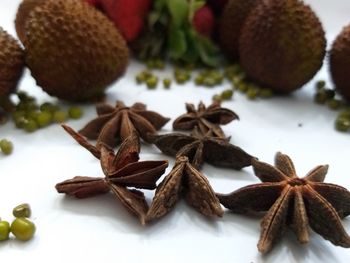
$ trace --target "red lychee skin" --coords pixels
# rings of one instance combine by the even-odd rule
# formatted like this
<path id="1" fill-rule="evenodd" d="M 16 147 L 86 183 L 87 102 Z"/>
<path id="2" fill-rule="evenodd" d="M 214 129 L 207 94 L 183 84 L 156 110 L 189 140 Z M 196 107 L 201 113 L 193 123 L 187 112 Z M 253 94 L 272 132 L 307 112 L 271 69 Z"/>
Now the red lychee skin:
<path id="1" fill-rule="evenodd" d="M 209 37 L 209 39 L 212 35 L 215 23 L 215 19 L 214 14 L 212 10 L 208 5 L 204 5 L 204 6 L 197 10 L 194 15 L 193 20 L 193 25 L 197 32 L 204 36 Z"/>
<path id="2" fill-rule="evenodd" d="M 131 42 L 137 38 L 140 34 L 145 24 L 145 19 L 151 7 L 152 1 L 150 0 L 100 0 L 103 10 L 109 18 L 113 21 L 124 37 L 128 41 L 126 42 Z"/>

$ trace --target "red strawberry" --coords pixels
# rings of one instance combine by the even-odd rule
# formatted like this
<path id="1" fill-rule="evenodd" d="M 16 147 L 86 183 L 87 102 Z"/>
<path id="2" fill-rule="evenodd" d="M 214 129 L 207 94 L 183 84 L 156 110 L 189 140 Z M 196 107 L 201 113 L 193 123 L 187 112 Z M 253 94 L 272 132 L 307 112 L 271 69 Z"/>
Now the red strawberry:
<path id="1" fill-rule="evenodd" d="M 142 30 L 145 23 L 145 19 L 151 7 L 151 0 L 100 0 L 102 7 L 104 11 L 111 20 L 115 23 L 117 27 L 128 42 L 135 40 L 140 34 Z"/>
<path id="2" fill-rule="evenodd" d="M 204 5 L 204 6 L 197 10 L 193 18 L 193 25 L 197 32 L 205 36 L 210 37 L 211 37 L 215 23 L 215 20 L 214 15 L 212 10 L 208 5 Z"/>

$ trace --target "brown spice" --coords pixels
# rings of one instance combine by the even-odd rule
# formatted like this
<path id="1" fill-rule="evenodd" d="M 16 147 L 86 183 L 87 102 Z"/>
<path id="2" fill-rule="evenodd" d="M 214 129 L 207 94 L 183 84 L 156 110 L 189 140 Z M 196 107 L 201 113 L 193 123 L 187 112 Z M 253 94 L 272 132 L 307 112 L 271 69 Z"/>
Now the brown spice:
<path id="1" fill-rule="evenodd" d="M 287 226 L 293 230 L 301 244 L 309 242 L 309 226 L 317 233 L 337 246 L 350 247 L 350 238 L 342 226 L 341 219 L 350 214 L 350 192 L 340 186 L 323 182 L 328 170 L 328 165 L 318 166 L 312 170 L 303 178 L 297 177 L 293 163 L 287 155 L 277 153 L 275 160 L 275 167 L 254 159 L 252 162 L 255 174 L 263 183 L 252 185 L 245 187 L 226 195 L 222 194 L 217 194 L 220 201 L 226 208 L 238 213 L 261 212 L 268 211 L 261 222 L 261 234 L 258 246 L 259 251 L 263 253 L 270 251 Z"/>
<path id="2" fill-rule="evenodd" d="M 99 104 L 96 108 L 98 117 L 89 122 L 84 128 L 79 131 L 80 134 L 92 140 L 97 140 L 97 145 L 103 143 L 111 147 L 116 146 L 118 142 L 122 142 L 133 133 L 135 133 L 145 141 L 149 143 L 149 135 L 154 134 L 166 124 L 170 120 L 155 112 L 147 110 L 145 105 L 141 103 L 136 103 L 130 107 L 126 107 L 124 103 L 118 100 L 115 107 L 108 104 Z"/>
<path id="3" fill-rule="evenodd" d="M 148 209 L 148 205 L 142 192 L 134 189 L 129 189 L 129 187 L 144 189 L 156 189 L 156 182 L 165 171 L 168 165 L 168 161 L 145 161 L 139 162 L 139 138 L 134 132 L 123 142 L 116 155 L 112 149 L 102 143 L 98 149 L 89 143 L 81 136 L 69 127 L 63 124 L 63 128 L 81 145 L 89 151 L 100 160 L 101 165 L 105 178 L 76 177 L 57 184 L 56 188 L 59 193 L 64 193 L 79 198 L 85 198 L 99 194 L 105 193 L 112 191 L 115 195 L 127 209 L 129 211 L 137 216 L 142 224 L 145 224 L 145 219 Z"/>
<path id="4" fill-rule="evenodd" d="M 188 157 L 190 162 L 196 169 L 200 169 L 203 163 L 206 162 L 215 166 L 231 168 L 238 170 L 251 165 L 251 161 L 253 157 L 240 148 L 229 143 L 228 139 L 213 137 L 207 135 L 203 135 L 196 126 L 191 135 L 188 135 L 180 133 L 172 133 L 164 135 L 158 135 L 152 136 L 153 142 L 162 152 L 168 155 L 177 157 L 184 156 Z M 212 134 L 211 130 L 207 133 Z"/>
<path id="5" fill-rule="evenodd" d="M 189 103 L 186 104 L 187 113 L 182 115 L 175 120 L 173 124 L 173 130 L 192 130 L 196 127 L 198 127 L 198 131 L 205 135 L 210 135 L 211 137 L 226 138 L 226 137 L 220 126 L 227 124 L 234 120 L 239 119 L 238 115 L 229 109 L 223 108 L 220 106 L 220 102 L 215 101 L 208 108 L 201 101 L 199 104 L 197 110 L 194 105 Z"/>
<path id="6" fill-rule="evenodd" d="M 146 221 L 151 221 L 162 217 L 172 210 L 179 198 L 184 196 L 188 204 L 195 208 L 199 212 L 206 216 L 210 217 L 223 216 L 223 211 L 217 198 L 206 177 L 192 166 L 189 162 L 187 157 L 182 156 L 177 158 L 176 163 L 172 170 L 164 179 L 157 189 L 151 205 L 146 217 Z"/>

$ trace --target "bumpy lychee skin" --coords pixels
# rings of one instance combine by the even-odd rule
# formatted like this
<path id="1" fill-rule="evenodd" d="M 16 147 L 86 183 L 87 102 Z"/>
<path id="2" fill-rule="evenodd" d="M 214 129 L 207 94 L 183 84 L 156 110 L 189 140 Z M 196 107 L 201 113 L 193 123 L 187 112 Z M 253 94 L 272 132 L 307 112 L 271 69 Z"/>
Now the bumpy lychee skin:
<path id="1" fill-rule="evenodd" d="M 246 21 L 241 33 L 239 45 L 240 59 L 242 66 L 250 78 L 262 85 L 271 88 L 277 93 L 289 93 L 301 87 L 314 77 L 322 65 L 325 54 L 326 42 L 324 31 L 318 18 L 309 6 L 298 0 L 263 0 L 253 10 Z"/>
<path id="2" fill-rule="evenodd" d="M 337 90 L 347 101 L 350 101 L 350 25 L 347 25 L 338 36 L 334 42 L 331 49 L 330 54 L 330 70 L 332 78 Z"/>
<path id="3" fill-rule="evenodd" d="M 226 56 L 232 60 L 237 61 L 239 57 L 239 38 L 243 25 L 249 14 L 257 3 L 262 0 L 229 0 L 225 6 L 219 22 L 219 41 L 222 49 Z"/>
<path id="4" fill-rule="evenodd" d="M 119 78 L 125 71 L 128 61 L 128 49 L 124 40 L 113 24 L 108 18 L 85 2 L 78 0 L 46 0 L 44 4 L 37 6 L 30 14 L 26 26 L 26 39 L 24 43 L 26 50 L 26 62 L 38 85 L 49 94 L 68 101 L 88 101 L 95 100 L 103 94 L 107 86 Z"/>
<path id="5" fill-rule="evenodd" d="M 19 81 L 22 75 L 24 66 L 24 53 L 22 49 L 17 40 L 16 40 L 10 35 L 0 27 L 0 97 L 4 97 L 16 91 L 17 86 Z"/>
<path id="6" fill-rule="evenodd" d="M 25 24 L 28 18 L 31 11 L 37 6 L 45 2 L 47 0 L 23 0 L 19 6 L 17 12 L 15 22 L 15 26 L 18 38 L 19 38 L 22 43 L 25 41 Z"/>

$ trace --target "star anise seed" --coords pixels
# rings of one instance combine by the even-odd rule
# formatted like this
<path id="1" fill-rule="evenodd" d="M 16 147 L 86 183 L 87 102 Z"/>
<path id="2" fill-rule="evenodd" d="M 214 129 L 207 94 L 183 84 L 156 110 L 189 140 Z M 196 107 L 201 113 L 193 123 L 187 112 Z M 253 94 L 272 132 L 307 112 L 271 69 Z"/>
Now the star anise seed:
<path id="1" fill-rule="evenodd" d="M 145 224 L 145 219 L 148 208 L 143 192 L 133 189 L 128 189 L 128 187 L 143 189 L 156 189 L 156 182 L 165 171 L 168 165 L 168 161 L 145 161 L 139 162 L 139 138 L 134 132 L 123 142 L 117 154 L 110 148 L 102 143 L 99 148 L 96 147 L 87 142 L 83 137 L 64 124 L 63 127 L 77 142 L 89 151 L 100 160 L 101 165 L 105 178 L 85 177 L 78 176 L 60 183 L 55 186 L 59 193 L 64 193 L 79 198 L 85 198 L 100 194 L 106 193 L 112 191 L 115 195 L 128 210 L 139 218 L 142 224 Z"/>
<path id="2" fill-rule="evenodd" d="M 350 214 L 350 192 L 340 186 L 323 182 L 328 170 L 328 165 L 318 166 L 311 171 L 303 178 L 297 177 L 293 163 L 287 155 L 277 153 L 275 159 L 275 167 L 259 161 L 255 159 L 252 162 L 255 174 L 263 183 L 246 186 L 227 195 L 221 194 L 217 194 L 220 201 L 226 208 L 238 213 L 261 212 L 267 212 L 261 222 L 261 234 L 258 246 L 259 251 L 263 253 L 270 251 L 287 226 L 291 228 L 296 235 L 299 243 L 307 243 L 309 240 L 309 226 L 317 233 L 337 246 L 350 247 L 350 238 L 342 226 L 341 219 Z"/>
<path id="3" fill-rule="evenodd" d="M 187 113 L 180 116 L 174 121 L 173 126 L 173 130 L 191 130 L 198 126 L 200 132 L 204 135 L 208 135 L 209 130 L 212 137 L 226 138 L 224 133 L 220 126 L 227 124 L 234 120 L 239 119 L 238 115 L 232 111 L 226 108 L 222 108 L 219 102 L 213 102 L 208 108 L 201 101 L 196 110 L 194 105 L 189 103 L 186 104 Z"/>
<path id="4" fill-rule="evenodd" d="M 196 169 L 200 169 L 204 162 L 206 162 L 215 166 L 231 168 L 239 170 L 243 168 L 251 165 L 251 161 L 253 157 L 240 148 L 229 143 L 228 139 L 219 138 L 202 135 L 201 132 L 198 132 L 196 126 L 191 135 L 188 135 L 180 133 L 173 133 L 162 135 L 152 135 L 153 143 L 164 153 L 171 156 L 185 156 L 189 158 L 190 162 Z"/>
<path id="5" fill-rule="evenodd" d="M 189 205 L 195 208 L 199 212 L 208 217 L 212 218 L 217 216 L 220 217 L 223 215 L 223 211 L 217 198 L 206 177 L 192 166 L 189 162 L 187 157 L 181 157 L 177 158 L 175 165 L 172 170 L 164 179 L 160 184 L 157 189 L 151 205 L 146 217 L 146 222 L 151 221 L 162 217 L 172 210 L 179 198 L 184 197 Z"/>
<path id="6" fill-rule="evenodd" d="M 118 100 L 115 107 L 108 104 L 99 104 L 96 109 L 98 117 L 89 122 L 84 128 L 79 131 L 80 134 L 91 140 L 97 140 L 97 145 L 103 143 L 113 148 L 118 142 L 122 142 L 134 132 L 136 131 L 137 133 L 144 141 L 149 142 L 148 134 L 154 134 L 166 124 L 170 120 L 155 112 L 147 110 L 145 105 L 141 103 L 136 103 L 130 107 L 126 107 L 124 103 Z"/>

